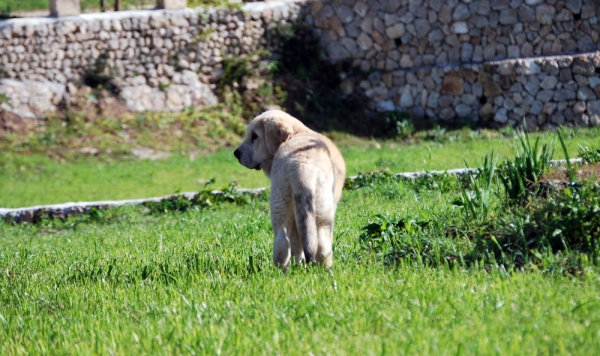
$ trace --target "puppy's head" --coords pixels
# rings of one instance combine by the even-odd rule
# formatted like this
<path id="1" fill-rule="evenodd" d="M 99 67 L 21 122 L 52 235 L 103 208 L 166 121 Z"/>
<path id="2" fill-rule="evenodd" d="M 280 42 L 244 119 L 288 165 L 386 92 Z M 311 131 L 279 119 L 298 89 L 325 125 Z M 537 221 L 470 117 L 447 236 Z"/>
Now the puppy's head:
<path id="1" fill-rule="evenodd" d="M 247 127 L 246 136 L 243 142 L 234 152 L 235 156 L 241 164 L 248 168 L 258 170 L 263 169 L 267 171 L 270 170 L 270 165 L 276 152 L 281 144 L 289 139 L 292 135 L 303 132 L 311 131 L 298 120 L 287 114 L 279 110 L 270 110 L 254 118 Z"/>

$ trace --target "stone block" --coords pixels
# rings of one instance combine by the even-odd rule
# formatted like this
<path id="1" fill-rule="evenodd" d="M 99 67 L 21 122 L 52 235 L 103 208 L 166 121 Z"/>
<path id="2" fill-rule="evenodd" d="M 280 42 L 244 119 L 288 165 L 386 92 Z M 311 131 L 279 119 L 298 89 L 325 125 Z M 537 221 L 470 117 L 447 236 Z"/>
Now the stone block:
<path id="1" fill-rule="evenodd" d="M 157 0 L 157 7 L 163 9 L 171 10 L 176 9 L 182 9 L 186 8 L 187 4 L 187 0 Z"/>
<path id="2" fill-rule="evenodd" d="M 80 14 L 80 0 L 50 0 L 49 5 L 51 16 L 58 17 L 75 16 Z"/>

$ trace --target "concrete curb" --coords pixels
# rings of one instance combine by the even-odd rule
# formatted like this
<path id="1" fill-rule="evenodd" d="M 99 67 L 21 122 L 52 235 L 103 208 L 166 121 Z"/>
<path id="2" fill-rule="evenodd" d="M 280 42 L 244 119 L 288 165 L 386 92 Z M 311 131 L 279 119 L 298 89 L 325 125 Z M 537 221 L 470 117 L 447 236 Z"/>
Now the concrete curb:
<path id="1" fill-rule="evenodd" d="M 63 218 L 88 212 L 94 209 L 102 209 L 112 207 L 131 205 L 143 205 L 152 202 L 158 202 L 175 198 L 180 197 L 191 199 L 197 196 L 198 192 L 186 192 L 167 196 L 139 199 L 108 201 L 84 202 L 69 202 L 61 204 L 45 205 L 10 209 L 4 208 L 0 208 L 0 215 L 4 220 L 18 223 L 27 222 L 32 222 L 42 214 L 47 214 L 52 217 Z M 267 188 L 260 188 L 256 189 L 238 189 L 239 193 L 257 196 L 264 192 Z M 211 194 L 216 195 L 223 194 L 223 191 L 217 190 L 213 190 Z"/>
<path id="2" fill-rule="evenodd" d="M 130 205 L 143 205 L 150 202 L 158 202 L 175 198 L 180 197 L 191 199 L 197 196 L 198 192 L 183 192 L 185 193 L 176 194 L 160 197 L 156 197 L 140 199 L 108 201 L 84 202 L 69 202 L 61 204 L 45 205 L 11 209 L 5 208 L 0 208 L 0 215 L 4 220 L 18 223 L 27 222 L 32 222 L 42 214 L 47 214 L 53 217 L 62 218 L 88 212 L 93 209 L 102 209 L 110 207 L 114 207 Z M 423 172 L 407 172 L 394 174 L 395 176 L 407 179 L 416 179 L 428 175 L 437 175 L 446 173 L 452 175 L 464 175 L 478 172 L 477 168 L 463 168 L 461 169 L 440 170 Z M 255 189 L 238 189 L 239 193 L 257 196 L 268 190 L 264 187 Z M 552 160 L 552 166 L 559 166 L 565 164 L 567 160 Z M 582 159 L 571 159 L 571 163 L 582 163 Z M 223 194 L 223 192 L 219 190 L 212 190 L 213 195 Z M 352 175 L 349 179 L 354 179 L 357 177 Z"/>

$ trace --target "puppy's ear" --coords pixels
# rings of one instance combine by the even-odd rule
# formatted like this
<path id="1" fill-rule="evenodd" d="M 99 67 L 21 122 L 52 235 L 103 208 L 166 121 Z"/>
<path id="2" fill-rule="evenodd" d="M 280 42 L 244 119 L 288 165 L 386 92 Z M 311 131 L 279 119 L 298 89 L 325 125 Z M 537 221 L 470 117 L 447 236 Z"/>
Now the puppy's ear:
<path id="1" fill-rule="evenodd" d="M 293 128 L 289 125 L 283 122 L 277 122 L 274 120 L 265 120 L 264 124 L 265 132 L 265 141 L 267 148 L 268 152 L 272 155 L 274 155 L 278 149 L 280 145 L 290 139 L 293 134 Z"/>

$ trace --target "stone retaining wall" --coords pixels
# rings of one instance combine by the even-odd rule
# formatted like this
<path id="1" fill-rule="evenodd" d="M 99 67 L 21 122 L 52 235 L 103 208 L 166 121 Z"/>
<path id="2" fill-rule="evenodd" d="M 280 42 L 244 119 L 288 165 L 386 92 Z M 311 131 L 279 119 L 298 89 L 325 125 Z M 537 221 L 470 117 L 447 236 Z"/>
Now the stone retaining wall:
<path id="1" fill-rule="evenodd" d="M 376 1 L 345 0 L 327 2 L 313 2 L 305 19 L 317 29 L 328 57 L 335 60 L 350 60 L 363 71 L 405 69 L 423 66 L 469 64 L 487 61 L 540 56 L 586 53 L 598 50 L 600 38 L 597 25 L 595 0 L 383 0 Z"/>
<path id="2" fill-rule="evenodd" d="M 347 92 L 354 90 L 364 91 L 378 111 L 400 110 L 414 113 L 416 117 L 425 116 L 449 122 L 457 118 L 474 118 L 489 126 L 518 125 L 525 119 L 529 128 L 551 128 L 558 125 L 600 125 L 600 78 L 597 74 L 600 70 L 600 51 L 593 54 L 497 61 L 480 64 L 426 68 L 415 70 L 399 70 L 383 73 L 376 71 L 364 79 L 349 78 L 342 85 Z"/>

